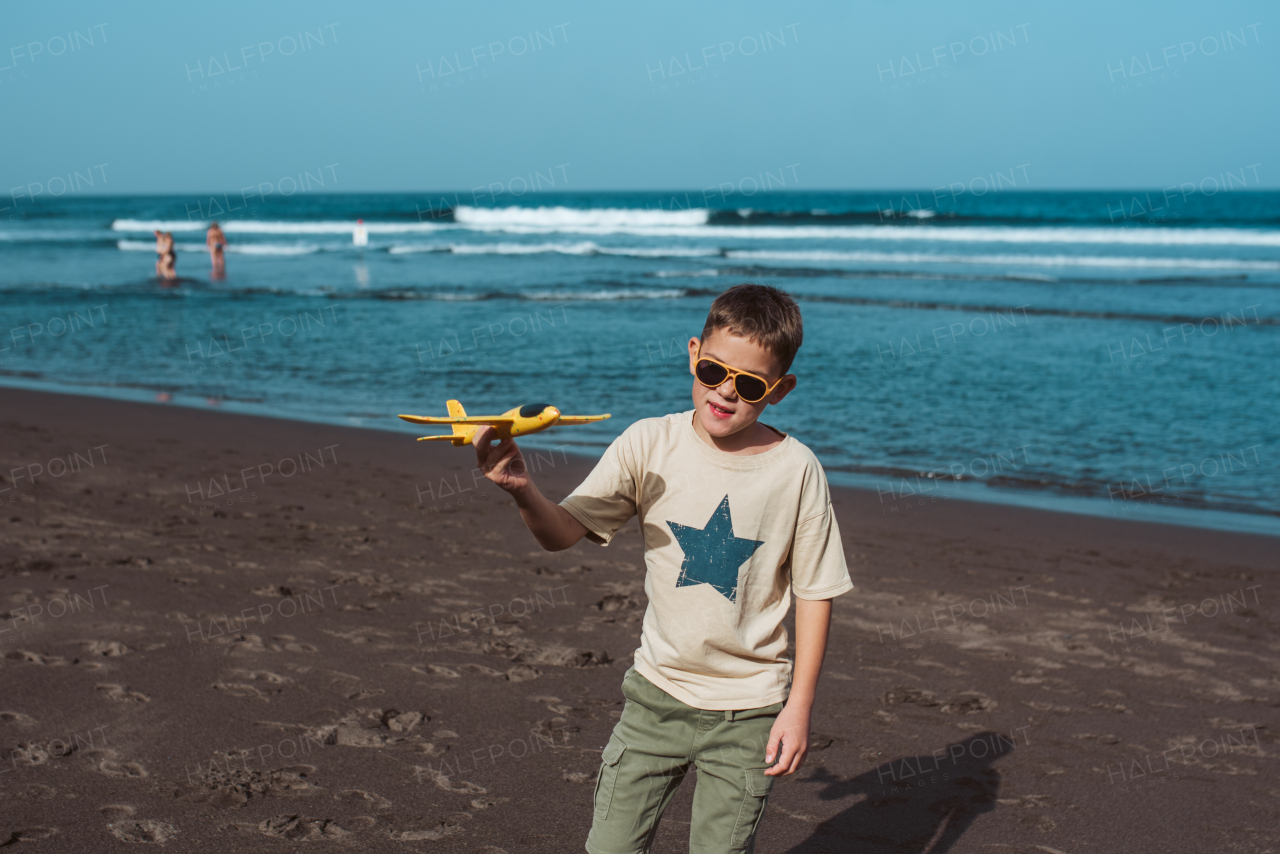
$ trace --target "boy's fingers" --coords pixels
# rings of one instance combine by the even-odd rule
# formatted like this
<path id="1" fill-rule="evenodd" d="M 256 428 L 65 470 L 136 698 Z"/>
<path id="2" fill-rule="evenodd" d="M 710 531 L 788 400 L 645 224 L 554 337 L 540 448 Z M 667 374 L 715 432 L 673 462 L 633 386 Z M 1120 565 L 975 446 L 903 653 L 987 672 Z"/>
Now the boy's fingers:
<path id="1" fill-rule="evenodd" d="M 512 474 L 523 474 L 523 468 L 515 464 L 521 461 L 518 449 L 515 445 L 514 439 L 504 439 L 497 445 L 491 447 L 489 459 L 489 472 L 494 475 L 502 477 Z"/>
<path id="2" fill-rule="evenodd" d="M 482 472 L 486 471 L 486 467 L 489 454 L 489 445 L 487 433 L 491 428 L 487 426 L 482 426 L 473 433 L 472 443 L 476 450 L 478 465 Z"/>
<path id="3" fill-rule="evenodd" d="M 515 447 L 513 439 L 504 439 L 496 445 L 491 447 L 491 457 L 494 461 L 494 465 L 502 463 L 510 464 L 510 460 L 515 456 Z"/>
<path id="4" fill-rule="evenodd" d="M 795 749 L 785 735 L 779 734 L 776 741 L 771 740 L 770 747 L 766 754 L 766 762 L 771 763 L 765 774 L 772 776 L 785 775 L 794 757 Z"/>
<path id="5" fill-rule="evenodd" d="M 803 749 L 797 749 L 789 767 L 785 774 L 788 775 L 795 773 L 800 767 L 806 755 L 807 751 Z"/>
<path id="6" fill-rule="evenodd" d="M 765 753 L 765 759 L 766 763 L 772 764 L 777 752 L 779 744 L 781 740 L 781 733 L 775 732 L 771 732 Z"/>
<path id="7" fill-rule="evenodd" d="M 783 774 L 789 773 L 789 769 L 797 752 L 796 749 L 784 740 L 781 750 L 781 754 L 778 759 L 776 766 Z"/>

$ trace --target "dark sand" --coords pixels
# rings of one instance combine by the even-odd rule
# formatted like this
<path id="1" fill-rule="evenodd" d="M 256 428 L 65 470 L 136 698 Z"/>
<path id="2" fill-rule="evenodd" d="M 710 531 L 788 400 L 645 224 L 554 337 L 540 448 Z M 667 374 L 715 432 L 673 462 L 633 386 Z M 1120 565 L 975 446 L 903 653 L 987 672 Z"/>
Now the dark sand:
<path id="1" fill-rule="evenodd" d="M 1 390 L 0 592 L 11 615 L 0 626 L 0 844 L 38 852 L 106 852 L 136 841 L 188 852 L 320 850 L 514 852 L 583 850 L 599 753 L 621 708 L 620 680 L 636 645 L 644 605 L 641 544 L 634 524 L 607 550 L 585 543 L 557 555 L 540 551 L 503 493 L 485 482 L 429 509 L 444 477 L 471 486 L 472 450 L 421 445 L 404 435 L 85 398 Z M 885 516 L 875 494 L 837 490 L 835 501 L 857 590 L 838 599 L 809 758 L 800 774 L 776 784 L 759 839 L 758 852 L 1263 852 L 1280 848 L 1280 778 L 1277 774 L 1280 680 L 1275 539 L 943 500 Z M 559 499 L 578 482 L 590 464 L 559 454 L 537 474 L 543 490 Z M 667 813 L 655 851 L 685 849 L 692 778 Z M 212 477 L 236 487 L 242 468 L 278 471 L 217 502 L 199 499 Z M 57 459 L 80 453 L 79 469 L 53 478 Z M 302 455 L 307 470 L 281 476 L 281 460 Z M 13 482 L 9 469 L 47 473 Z"/>

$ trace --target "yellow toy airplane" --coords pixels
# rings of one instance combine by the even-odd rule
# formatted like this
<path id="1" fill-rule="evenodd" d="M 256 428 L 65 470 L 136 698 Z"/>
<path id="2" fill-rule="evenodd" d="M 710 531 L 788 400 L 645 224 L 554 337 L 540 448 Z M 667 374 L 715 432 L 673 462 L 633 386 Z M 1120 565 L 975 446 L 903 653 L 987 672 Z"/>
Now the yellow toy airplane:
<path id="1" fill-rule="evenodd" d="M 419 437 L 418 441 L 449 440 L 455 446 L 470 444 L 477 428 L 481 426 L 494 427 L 496 439 L 507 439 L 539 432 L 553 426 L 586 424 L 611 418 L 610 414 L 587 416 L 564 416 L 556 406 L 540 403 L 514 408 L 499 416 L 468 416 L 458 400 L 448 400 L 447 405 L 450 417 L 432 417 L 400 414 L 398 417 L 409 422 L 424 424 L 452 424 L 452 434 Z"/>

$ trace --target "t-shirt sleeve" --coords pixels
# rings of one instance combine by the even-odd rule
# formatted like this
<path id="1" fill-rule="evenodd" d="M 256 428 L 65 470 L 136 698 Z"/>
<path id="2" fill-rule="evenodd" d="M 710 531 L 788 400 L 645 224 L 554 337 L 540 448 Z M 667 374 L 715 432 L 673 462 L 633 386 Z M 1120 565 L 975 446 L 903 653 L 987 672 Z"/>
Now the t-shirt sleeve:
<path id="1" fill-rule="evenodd" d="M 636 514 L 638 498 L 637 489 L 638 478 L 633 463 L 634 459 L 631 444 L 635 434 L 629 429 L 614 441 L 588 476 L 560 505 L 588 529 L 587 538 L 601 545 L 607 545 L 618 529 Z"/>
<path id="2" fill-rule="evenodd" d="M 814 459 L 812 480 L 805 491 L 807 500 L 803 502 L 802 514 L 797 526 L 790 557 L 792 589 L 793 595 L 798 598 L 815 600 L 828 599 L 849 591 L 854 587 L 847 568 L 840 533 L 831 502 L 824 473 Z"/>

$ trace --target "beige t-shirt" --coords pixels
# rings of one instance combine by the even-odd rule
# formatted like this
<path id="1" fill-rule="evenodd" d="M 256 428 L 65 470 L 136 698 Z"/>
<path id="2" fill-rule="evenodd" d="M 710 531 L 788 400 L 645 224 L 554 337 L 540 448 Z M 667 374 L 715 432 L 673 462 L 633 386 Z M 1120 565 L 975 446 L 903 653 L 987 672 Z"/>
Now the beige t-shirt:
<path id="1" fill-rule="evenodd" d="M 791 436 L 762 454 L 746 456 L 727 454 L 708 445 L 693 431 L 693 411 L 637 421 L 612 443 L 590 475 L 561 505 L 588 529 L 588 538 L 605 546 L 624 523 L 638 513 L 645 544 L 647 609 L 635 662 L 636 670 L 679 701 L 705 710 L 743 710 L 771 705 L 787 698 L 792 667 L 784 621 L 793 594 L 802 599 L 828 599 L 852 589 L 823 468 L 809 449 Z"/>

